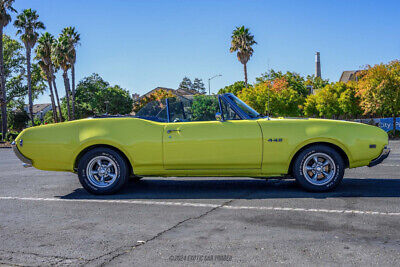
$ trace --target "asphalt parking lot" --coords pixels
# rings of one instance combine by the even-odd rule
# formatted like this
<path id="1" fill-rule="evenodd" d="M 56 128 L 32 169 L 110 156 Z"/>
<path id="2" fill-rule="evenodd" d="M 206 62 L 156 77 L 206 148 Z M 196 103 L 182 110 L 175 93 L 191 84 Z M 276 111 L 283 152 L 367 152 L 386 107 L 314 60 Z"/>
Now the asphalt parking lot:
<path id="1" fill-rule="evenodd" d="M 0 264 L 11 265 L 156 265 L 172 264 L 177 265 L 277 265 L 398 265 L 400 256 L 400 141 L 390 142 L 392 152 L 388 159 L 378 166 L 371 168 L 365 167 L 346 171 L 345 180 L 333 193 L 308 193 L 299 188 L 293 181 L 265 180 L 237 178 L 146 178 L 138 183 L 131 182 L 120 194 L 109 196 L 92 196 L 82 189 L 75 174 L 39 171 L 33 168 L 24 169 L 10 149 L 0 149 Z"/>

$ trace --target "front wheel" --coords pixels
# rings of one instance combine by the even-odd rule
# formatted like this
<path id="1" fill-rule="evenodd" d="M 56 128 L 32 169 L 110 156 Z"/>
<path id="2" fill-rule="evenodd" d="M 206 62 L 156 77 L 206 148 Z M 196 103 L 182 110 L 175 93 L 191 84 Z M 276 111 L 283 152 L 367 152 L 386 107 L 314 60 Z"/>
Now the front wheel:
<path id="1" fill-rule="evenodd" d="M 127 163 L 119 153 L 111 149 L 100 147 L 99 148 L 95 148 L 87 152 L 80 160 L 78 166 L 78 176 L 81 184 L 89 193 L 101 195 L 114 193 L 120 189 L 126 182 L 128 174 L 128 167 Z"/>
<path id="2" fill-rule="evenodd" d="M 322 145 L 315 145 L 306 149 L 299 154 L 295 160 L 293 167 L 293 175 L 297 182 L 304 188 L 309 191 L 320 192 L 331 190 L 337 186 L 343 180 L 345 164 L 342 157 L 336 150 L 330 147 Z"/>

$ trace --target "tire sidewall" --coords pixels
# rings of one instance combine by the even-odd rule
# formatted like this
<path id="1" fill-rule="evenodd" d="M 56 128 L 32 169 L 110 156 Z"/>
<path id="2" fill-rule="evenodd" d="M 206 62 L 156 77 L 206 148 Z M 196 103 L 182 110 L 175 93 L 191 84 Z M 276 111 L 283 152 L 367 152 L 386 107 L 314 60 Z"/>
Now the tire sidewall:
<path id="1" fill-rule="evenodd" d="M 344 162 L 340 154 L 333 149 L 329 147 L 325 146 L 313 146 L 306 149 L 300 153 L 296 159 L 294 166 L 294 176 L 301 186 L 307 190 L 312 191 L 319 192 L 328 191 L 333 189 L 342 181 L 344 174 Z M 330 156 L 333 160 L 335 165 L 336 171 L 334 177 L 327 184 L 321 185 L 315 185 L 311 183 L 304 177 L 303 170 L 303 166 L 307 158 L 314 153 L 324 153 Z"/>
<path id="2" fill-rule="evenodd" d="M 127 164 L 122 156 L 114 150 L 106 148 L 96 148 L 86 153 L 80 160 L 78 166 L 78 175 L 81 185 L 89 192 L 95 194 L 111 194 L 117 191 L 125 184 L 127 175 Z M 110 186 L 105 188 L 97 187 L 90 182 L 88 177 L 86 171 L 87 166 L 91 159 L 98 156 L 104 156 L 108 157 L 114 161 L 117 167 L 118 175 L 114 183 Z"/>

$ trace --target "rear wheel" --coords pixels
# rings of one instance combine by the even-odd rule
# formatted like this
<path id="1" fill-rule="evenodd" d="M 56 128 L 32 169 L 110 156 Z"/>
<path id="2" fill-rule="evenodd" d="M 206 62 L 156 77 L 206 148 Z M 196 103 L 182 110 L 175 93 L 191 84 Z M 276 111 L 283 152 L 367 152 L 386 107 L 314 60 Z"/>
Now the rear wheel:
<path id="1" fill-rule="evenodd" d="M 310 191 L 321 192 L 331 190 L 337 186 L 343 180 L 345 164 L 342 157 L 336 150 L 330 147 L 322 145 L 315 145 L 306 149 L 299 154 L 295 160 L 293 167 L 293 174 L 297 182 L 304 188 Z"/>
<path id="2" fill-rule="evenodd" d="M 100 148 L 95 148 L 87 152 L 80 160 L 78 166 L 78 175 L 81 185 L 89 192 L 95 194 L 111 194 L 117 192 L 126 182 L 128 174 L 128 167 L 127 163 L 119 153 L 111 149 L 99 147 Z"/>

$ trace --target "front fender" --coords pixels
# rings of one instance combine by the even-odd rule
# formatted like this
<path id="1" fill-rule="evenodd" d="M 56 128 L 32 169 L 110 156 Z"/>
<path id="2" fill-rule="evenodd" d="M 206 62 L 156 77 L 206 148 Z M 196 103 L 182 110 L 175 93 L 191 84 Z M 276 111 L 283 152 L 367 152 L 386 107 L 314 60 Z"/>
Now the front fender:
<path id="1" fill-rule="evenodd" d="M 352 155 L 350 151 L 343 143 L 336 139 L 320 137 L 321 138 L 312 138 L 304 141 L 297 145 L 290 155 L 289 160 L 288 168 L 294 157 L 300 150 L 309 145 L 319 143 L 326 143 L 339 147 L 346 155 L 349 162 L 349 164 L 354 161 L 353 160 Z"/>

